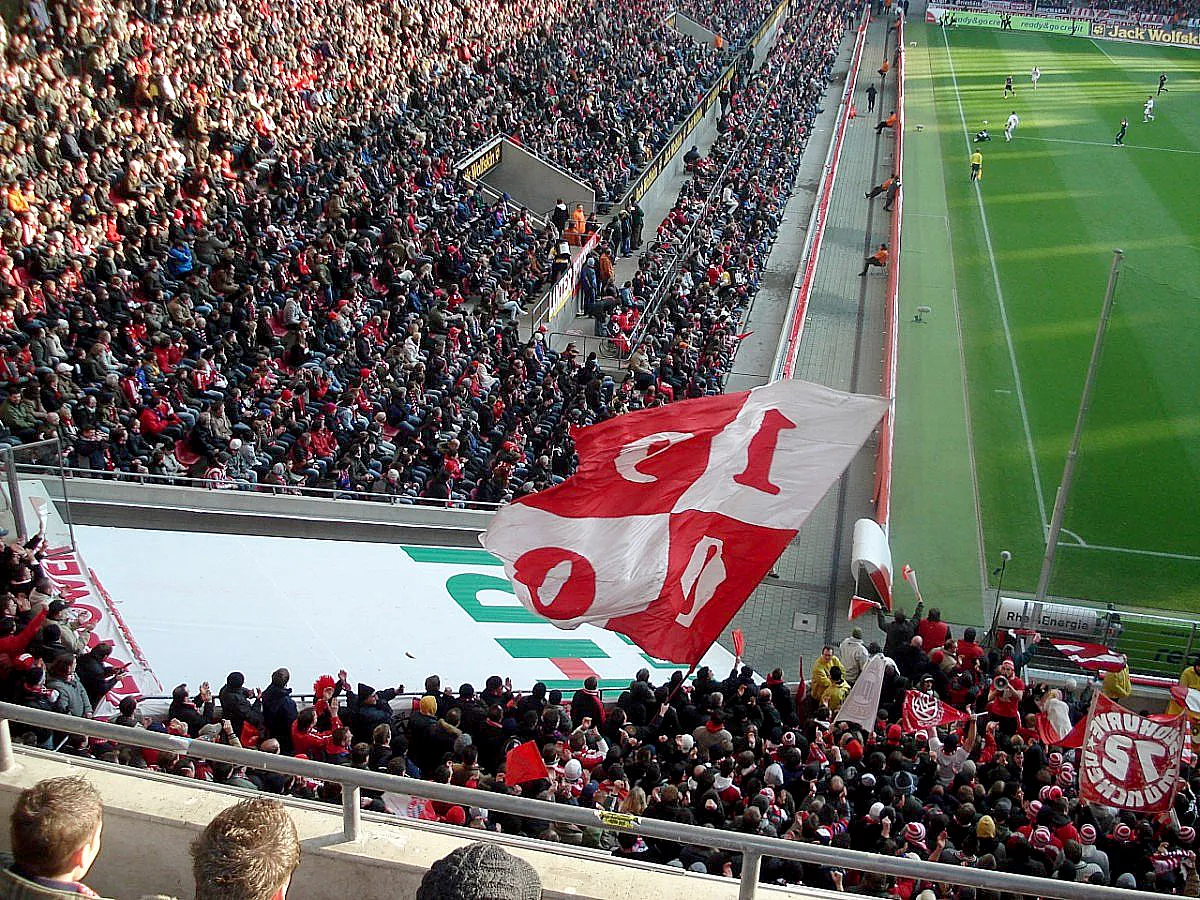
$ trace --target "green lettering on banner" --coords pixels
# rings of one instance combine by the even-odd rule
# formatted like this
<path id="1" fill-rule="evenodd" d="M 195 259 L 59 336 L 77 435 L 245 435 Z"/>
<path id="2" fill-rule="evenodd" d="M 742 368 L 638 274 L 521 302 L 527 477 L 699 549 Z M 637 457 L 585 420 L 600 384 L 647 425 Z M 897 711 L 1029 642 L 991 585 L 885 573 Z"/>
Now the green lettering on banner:
<path id="1" fill-rule="evenodd" d="M 502 562 L 483 549 L 413 546 L 402 546 L 401 548 L 412 561 L 444 564 L 467 565 L 502 566 Z"/>
<path id="2" fill-rule="evenodd" d="M 496 638 L 497 642 L 515 659 L 609 659 L 608 654 L 594 642 L 588 639 L 546 638 Z"/>
<path id="3" fill-rule="evenodd" d="M 489 575 L 467 573 L 451 576 L 446 583 L 446 588 L 451 597 L 475 622 L 483 624 L 505 623 L 516 624 L 547 624 L 544 620 L 520 605 L 485 605 L 479 601 L 478 594 L 485 590 L 501 591 L 515 596 L 511 584 L 507 579 Z"/>

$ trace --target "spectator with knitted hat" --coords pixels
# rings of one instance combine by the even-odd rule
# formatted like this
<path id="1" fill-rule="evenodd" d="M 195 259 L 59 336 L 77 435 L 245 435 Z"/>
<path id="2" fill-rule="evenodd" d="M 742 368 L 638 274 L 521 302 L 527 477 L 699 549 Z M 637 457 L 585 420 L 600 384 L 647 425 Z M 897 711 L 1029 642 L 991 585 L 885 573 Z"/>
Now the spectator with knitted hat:
<path id="1" fill-rule="evenodd" d="M 530 864 L 492 843 L 474 843 L 454 851 L 447 856 L 435 861 L 423 878 L 416 894 L 417 900 L 540 900 L 542 893 L 540 877 Z"/>

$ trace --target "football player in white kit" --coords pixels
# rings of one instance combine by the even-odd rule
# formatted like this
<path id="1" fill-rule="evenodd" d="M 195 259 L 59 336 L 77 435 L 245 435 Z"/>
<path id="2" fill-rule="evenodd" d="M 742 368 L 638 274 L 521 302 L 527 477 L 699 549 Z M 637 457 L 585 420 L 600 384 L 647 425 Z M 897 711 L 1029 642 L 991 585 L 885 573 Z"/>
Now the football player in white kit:
<path id="1" fill-rule="evenodd" d="M 1011 142 L 1013 131 L 1019 126 L 1019 118 L 1015 111 L 1012 111 L 1006 122 L 1004 132 L 1006 142 Z"/>

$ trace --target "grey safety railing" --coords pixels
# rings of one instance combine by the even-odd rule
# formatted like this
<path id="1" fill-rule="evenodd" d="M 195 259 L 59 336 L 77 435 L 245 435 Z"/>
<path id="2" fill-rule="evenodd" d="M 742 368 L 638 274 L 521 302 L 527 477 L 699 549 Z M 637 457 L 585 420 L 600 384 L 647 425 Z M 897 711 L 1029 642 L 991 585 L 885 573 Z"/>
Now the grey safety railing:
<path id="1" fill-rule="evenodd" d="M 26 443 L 0 447 L 0 466 L 3 470 L 9 494 L 10 509 L 17 538 L 23 542 L 29 537 L 28 524 L 25 520 L 24 508 L 19 476 L 29 465 L 37 469 L 40 475 L 56 475 L 60 483 L 64 499 L 63 519 L 67 527 L 72 549 L 76 545 L 69 499 L 66 488 L 67 471 L 61 461 L 63 457 L 61 441 L 55 437 Z M 20 460 L 30 456 L 57 459 L 58 464 L 38 463 L 25 463 Z"/>
<path id="2" fill-rule="evenodd" d="M 394 497 L 381 493 L 375 493 L 346 489 L 303 486 L 288 487 L 252 482 L 240 482 L 217 487 L 207 479 L 182 475 L 165 476 L 124 472 L 18 463 L 14 466 L 18 473 L 37 476 L 59 474 L 63 479 L 63 495 L 68 496 L 65 478 L 82 478 L 138 484 L 155 484 L 224 493 L 250 492 L 283 497 L 293 496 L 339 500 L 346 499 L 396 505 L 448 508 L 498 509 L 503 503 L 465 499 L 446 500 L 406 496 Z"/>
<path id="3" fill-rule="evenodd" d="M 195 758 L 339 784 L 342 791 L 343 836 L 347 842 L 357 841 L 361 830 L 361 790 L 394 792 L 455 805 L 478 807 L 506 814 L 592 828 L 605 828 L 678 843 L 711 847 L 743 855 L 738 900 L 750 900 L 755 896 L 763 857 L 780 858 L 816 865 L 875 872 L 896 877 L 960 885 L 1058 900 L 1145 900 L 1141 892 L 921 861 L 701 827 L 500 794 L 277 755 L 27 708 L 0 702 L 0 774 L 12 772 L 16 762 L 9 721 L 120 744 L 170 752 Z M 490 833 L 473 830 L 462 833 L 472 840 L 487 839 Z M 204 783 L 191 780 L 190 786 L 200 786 Z"/>

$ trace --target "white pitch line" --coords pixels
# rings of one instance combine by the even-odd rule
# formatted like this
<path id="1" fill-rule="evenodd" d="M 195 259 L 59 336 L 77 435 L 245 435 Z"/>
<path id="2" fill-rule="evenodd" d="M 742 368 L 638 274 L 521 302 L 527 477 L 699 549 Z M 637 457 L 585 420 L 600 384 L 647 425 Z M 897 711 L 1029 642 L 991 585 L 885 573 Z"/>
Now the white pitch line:
<path id="1" fill-rule="evenodd" d="M 1040 473 L 1033 441 L 1030 424 L 1003 292 L 1001 285 L 987 218 L 979 182 L 974 184 L 998 302 L 999 310 L 1014 380 L 1014 384 L 1031 467 L 1044 541 L 1048 540 L 1048 520 Z M 945 26 L 941 28 L 968 154 L 971 154 L 971 137 L 966 121 L 951 51 Z"/>
<path id="2" fill-rule="evenodd" d="M 1200 562 L 1200 555 L 1196 555 L 1110 546 L 1090 544 L 1081 545 L 1073 542 L 1059 542 L 1058 546 L 1068 548 L 1103 551 L 1133 555 L 1140 555 L 1161 558 Z"/>
<path id="3" fill-rule="evenodd" d="M 1113 146 L 1112 144 L 1103 142 L 1066 139 L 1061 139 L 1041 137 L 1024 136 L 1018 139 L 1024 141 L 1036 141 L 1080 145 L 1107 147 Z M 1151 147 L 1126 144 L 1122 144 L 1122 148 L 1129 149 L 1176 153 L 1191 155 L 1200 155 L 1200 150 L 1173 148 Z"/>
<path id="4" fill-rule="evenodd" d="M 1092 42 L 1099 51 L 1109 59 L 1109 61 L 1115 64 L 1118 64 L 1117 60 L 1105 50 L 1101 43 L 1095 39 L 1092 39 Z"/>

